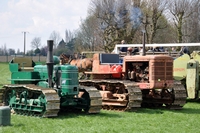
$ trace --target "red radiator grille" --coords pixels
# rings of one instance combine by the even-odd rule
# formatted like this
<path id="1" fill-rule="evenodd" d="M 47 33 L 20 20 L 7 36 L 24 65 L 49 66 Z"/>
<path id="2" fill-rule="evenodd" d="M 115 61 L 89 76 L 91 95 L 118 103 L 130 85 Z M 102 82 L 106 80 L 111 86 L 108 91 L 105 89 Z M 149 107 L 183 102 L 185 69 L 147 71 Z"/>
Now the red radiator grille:
<path id="1" fill-rule="evenodd" d="M 168 62 L 164 60 L 161 61 L 163 62 L 153 62 L 152 65 L 152 80 L 173 80 L 173 64 L 172 62 Z"/>

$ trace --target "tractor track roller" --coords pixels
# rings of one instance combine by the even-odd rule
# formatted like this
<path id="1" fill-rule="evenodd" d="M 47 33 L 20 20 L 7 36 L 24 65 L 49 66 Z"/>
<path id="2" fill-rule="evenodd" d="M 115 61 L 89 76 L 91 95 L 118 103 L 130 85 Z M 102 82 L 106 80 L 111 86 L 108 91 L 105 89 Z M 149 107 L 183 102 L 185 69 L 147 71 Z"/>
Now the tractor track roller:
<path id="1" fill-rule="evenodd" d="M 49 117 L 56 117 L 60 109 L 60 99 L 56 91 L 52 89 L 47 89 L 32 85 L 28 84 L 30 85 L 4 85 L 2 89 L 0 89 L 0 101 L 2 101 L 0 104 L 0 106 L 9 105 L 12 100 L 16 95 L 14 95 L 8 94 L 11 93 L 13 91 L 20 93 L 21 93 L 26 90 L 28 91 L 28 92 L 31 97 L 28 97 L 27 100 L 32 101 L 40 99 L 38 98 L 33 98 L 35 92 L 38 96 L 40 94 L 44 95 L 44 99 L 46 99 L 46 104 L 39 108 L 43 108 L 42 112 L 41 110 L 40 112 L 31 110 L 30 108 L 38 108 L 34 106 L 36 105 L 30 105 L 26 104 L 26 106 L 23 100 L 23 102 L 20 102 L 20 98 L 19 96 L 14 99 L 18 101 L 17 102 L 11 105 L 10 105 L 15 114 L 26 115 L 30 116 Z M 81 93 L 82 91 L 84 95 L 81 95 L 80 97 L 88 99 L 89 104 L 87 102 L 88 108 L 84 111 L 89 114 L 93 114 L 100 113 L 100 111 L 102 107 L 102 100 L 101 96 L 99 92 L 96 88 L 92 87 L 82 86 L 80 90 Z M 24 108 L 19 108 L 22 107 Z"/>
<path id="2" fill-rule="evenodd" d="M 56 91 L 52 89 L 47 89 L 32 85 L 28 84 L 30 85 L 4 85 L 0 92 L 0 95 L 3 95 L 1 101 L 3 101 L 2 105 L 9 105 L 13 111 L 17 114 L 32 116 L 47 117 L 56 117 L 60 109 L 60 99 Z"/>
<path id="3" fill-rule="evenodd" d="M 187 97 L 186 93 L 187 95 L 185 87 L 181 84 L 179 83 L 175 83 L 173 88 L 174 94 L 174 102 L 170 105 L 169 106 L 170 109 L 174 109 L 178 110 L 179 109 L 183 109 L 181 108 L 185 105 Z"/>
<path id="4" fill-rule="evenodd" d="M 134 84 L 129 81 L 117 80 L 119 81 L 113 80 L 100 80 L 102 81 L 94 80 L 80 80 L 80 84 L 85 87 L 86 86 L 92 87 L 96 87 L 101 93 L 102 97 L 102 109 L 107 110 L 127 111 L 134 111 L 141 107 L 142 97 L 142 93 L 138 85 Z M 110 91 L 104 90 L 102 90 L 101 86 L 105 86 L 102 88 L 106 89 L 106 88 Z M 111 88 L 115 88 L 111 90 L 108 89 Z"/>
<path id="5" fill-rule="evenodd" d="M 91 114 L 100 113 L 100 111 L 102 107 L 102 99 L 100 94 L 98 90 L 94 87 L 80 86 L 81 90 L 80 88 L 80 91 L 86 91 L 89 95 L 90 100 L 88 101 L 91 103 L 88 103 L 89 107 L 88 108 L 87 113 Z"/>
<path id="6" fill-rule="evenodd" d="M 139 87 L 140 86 L 134 85 L 133 86 L 130 82 L 129 84 L 125 84 L 127 91 L 128 89 L 129 100 L 126 110 L 131 111 L 138 110 L 136 109 L 141 107 L 142 99 L 142 93 Z"/>

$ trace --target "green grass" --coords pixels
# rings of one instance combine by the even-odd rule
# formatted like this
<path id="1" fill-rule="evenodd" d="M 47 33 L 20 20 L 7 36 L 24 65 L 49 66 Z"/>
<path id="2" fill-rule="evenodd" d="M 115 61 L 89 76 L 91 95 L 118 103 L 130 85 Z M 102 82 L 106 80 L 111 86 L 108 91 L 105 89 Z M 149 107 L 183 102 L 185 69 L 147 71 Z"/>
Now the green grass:
<path id="1" fill-rule="evenodd" d="M 59 116 L 55 118 L 39 118 L 24 116 L 15 115 L 11 115 L 11 126 L 0 127 L 0 132 L 5 133 L 69 133 L 76 133 L 80 132 L 87 133 L 199 133 L 200 107 L 199 103 L 193 103 L 191 102 L 186 104 L 182 110 L 175 110 L 149 109 L 140 109 L 136 112 L 125 112 L 105 111 L 101 111 L 100 114 L 93 115 L 66 113 L 59 114 Z"/>
<path id="2" fill-rule="evenodd" d="M 100 114 L 92 115 L 81 114 L 69 113 L 60 113 L 58 117 L 54 118 L 41 118 L 24 116 L 16 115 L 11 115 L 11 125 L 9 126 L 0 127 L 0 133 L 76 133 L 80 132 L 87 133 L 199 133 L 200 117 L 200 102 L 193 102 L 189 101 L 182 110 L 176 110 L 154 109 L 140 109 L 136 112 L 121 112 L 109 111 L 101 110 Z M 8 78 L 10 78 L 10 73 L 8 68 L 8 64 L 4 63 L 0 63 L 0 72 L 1 70 L 0 83 L 1 85 L 9 83 Z"/>
<path id="3" fill-rule="evenodd" d="M 0 63 L 0 87 L 2 87 L 2 85 L 6 84 L 10 84 L 10 80 L 9 82 L 10 77 L 11 73 L 10 75 L 9 67 L 8 63 Z"/>

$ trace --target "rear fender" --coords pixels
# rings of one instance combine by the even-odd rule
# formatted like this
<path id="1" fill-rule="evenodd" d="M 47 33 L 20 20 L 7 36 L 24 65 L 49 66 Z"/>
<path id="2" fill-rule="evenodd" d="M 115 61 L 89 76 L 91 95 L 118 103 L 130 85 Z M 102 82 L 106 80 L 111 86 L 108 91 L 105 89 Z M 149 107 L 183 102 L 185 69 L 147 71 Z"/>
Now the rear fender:
<path id="1" fill-rule="evenodd" d="M 187 66 L 187 64 L 190 59 L 190 56 L 187 54 L 185 54 L 179 57 L 174 60 L 173 75 L 175 80 L 179 80 L 179 81 L 184 79 L 186 78 L 187 70 L 186 72 Z"/>

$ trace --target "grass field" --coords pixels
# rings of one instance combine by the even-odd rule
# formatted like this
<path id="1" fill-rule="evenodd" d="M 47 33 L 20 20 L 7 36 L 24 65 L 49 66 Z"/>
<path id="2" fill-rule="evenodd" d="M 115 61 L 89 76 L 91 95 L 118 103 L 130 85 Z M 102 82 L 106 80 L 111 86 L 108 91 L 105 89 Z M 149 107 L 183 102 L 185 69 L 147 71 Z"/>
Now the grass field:
<path id="1" fill-rule="evenodd" d="M 136 112 L 121 112 L 109 111 L 101 110 L 100 114 L 92 115 L 83 114 L 67 113 L 60 113 L 58 117 L 54 118 L 42 118 L 23 116 L 15 115 L 11 115 L 11 125 L 9 126 L 0 127 L 0 133 L 76 133 L 80 132 L 85 133 L 200 133 L 199 127 L 200 123 L 200 102 L 190 102 L 189 100 L 182 110 L 176 110 L 154 109 L 140 109 Z M 5 79 L 8 79 L 10 75 L 8 68 L 8 64 L 0 64 L 1 75 L 0 78 L 1 84 L 10 83 Z"/>
<path id="2" fill-rule="evenodd" d="M 100 114 L 95 115 L 75 114 L 72 113 L 68 114 L 61 114 L 56 118 L 39 118 L 23 116 L 13 115 L 11 117 L 11 126 L 0 127 L 0 132 L 5 133 L 76 133 L 80 132 L 87 133 L 199 133 L 200 107 L 199 103 L 187 103 L 183 109 L 184 110 L 178 110 L 174 111 L 172 110 L 150 109 L 140 109 L 136 112 L 123 112 L 105 111 L 101 111 Z"/>
<path id="3" fill-rule="evenodd" d="M 8 63 L 0 63 L 0 86 L 4 85 L 2 84 L 7 84 L 11 82 L 7 79 L 10 79 L 10 73 Z"/>

